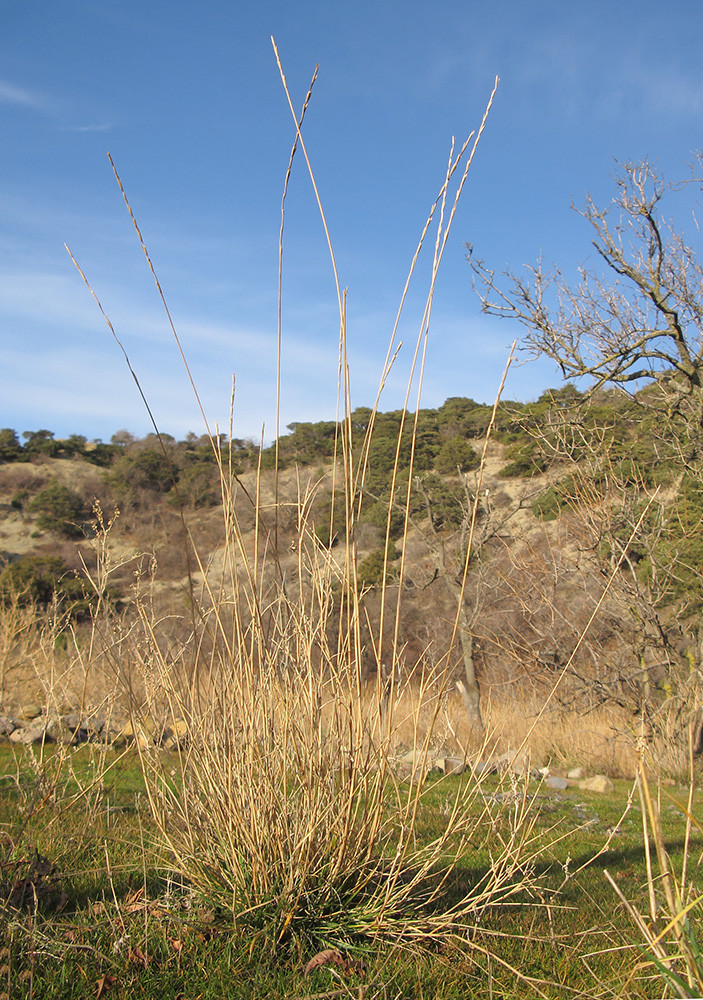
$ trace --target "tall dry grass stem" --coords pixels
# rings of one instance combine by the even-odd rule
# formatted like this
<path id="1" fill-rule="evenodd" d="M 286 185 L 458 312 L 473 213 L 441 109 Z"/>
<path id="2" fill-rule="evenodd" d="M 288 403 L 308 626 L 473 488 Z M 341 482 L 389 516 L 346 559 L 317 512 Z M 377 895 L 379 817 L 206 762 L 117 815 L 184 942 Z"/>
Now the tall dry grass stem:
<path id="1" fill-rule="evenodd" d="M 434 218 L 437 222 L 429 287 L 413 354 L 391 480 L 394 496 L 413 385 L 418 393 L 410 435 L 410 462 L 402 537 L 401 578 L 409 527 L 418 412 L 437 276 L 457 208 L 495 93 L 495 86 L 479 129 L 456 152 L 452 142 L 445 179 L 423 230 L 402 297 L 369 426 L 361 442 L 354 439 L 347 343 L 346 294 L 341 288 L 331 238 L 302 131 L 310 90 L 298 117 L 295 112 L 277 49 L 272 43 L 296 132 L 282 198 L 279 264 L 282 268 L 286 191 L 296 149 L 304 155 L 332 262 L 339 314 L 338 411 L 331 498 L 342 492 L 345 539 L 336 547 L 322 545 L 316 533 L 310 492 L 300 492 L 297 505 L 296 571 L 283 574 L 275 542 L 264 536 L 260 462 L 255 481 L 253 542 L 241 531 L 237 513 L 243 491 L 216 438 L 211 437 L 221 480 L 225 535 L 218 574 L 195 552 L 191 584 L 191 635 L 175 653 L 148 600 L 137 599 L 141 637 L 133 649 L 132 713 L 145 738 L 137 740 L 150 806 L 162 839 L 179 870 L 201 894 L 229 910 L 236 927 L 274 948 L 290 940 L 332 944 L 380 937 L 408 944 L 460 933 L 486 906 L 520 898 L 531 889 L 539 846 L 525 777 L 509 773 L 486 784 L 485 772 L 470 761 L 466 777 L 446 784 L 445 819 L 439 829 L 421 837 L 431 763 L 440 749 L 451 682 L 451 647 L 434 662 L 404 663 L 399 631 L 400 599 L 390 649 L 384 649 L 387 584 L 382 584 L 380 621 L 372 632 L 377 680 L 368 684 L 363 667 L 364 591 L 357 576 L 356 527 L 362 508 L 375 415 L 392 364 L 398 359 L 397 329 L 410 281 Z M 115 169 L 115 174 L 185 364 L 185 358 L 141 232 Z M 157 723 L 178 734 L 173 752 L 166 753 L 147 737 Z M 470 879 L 457 874 L 466 856 L 480 848 L 484 859 L 480 874 Z M 410 735 L 401 756 L 401 731 Z M 276 379 L 280 387 L 280 348 Z"/>
<path id="2" fill-rule="evenodd" d="M 691 841 L 693 827 L 703 833 L 703 827 L 693 815 L 694 769 L 691 735 L 690 746 L 690 777 L 688 798 L 685 804 L 672 800 L 685 818 L 682 859 L 677 870 L 666 847 L 661 820 L 661 791 L 654 797 L 643 754 L 640 759 L 637 787 L 640 797 L 647 876 L 646 885 L 649 915 L 626 897 L 607 869 L 604 874 L 632 920 L 642 942 L 643 960 L 634 967 L 632 977 L 643 971 L 652 971 L 670 995 L 683 998 L 700 998 L 703 994 L 703 945 L 700 941 L 699 924 L 703 909 L 703 896 L 693 880 L 699 874 L 701 858 L 694 861 Z"/>

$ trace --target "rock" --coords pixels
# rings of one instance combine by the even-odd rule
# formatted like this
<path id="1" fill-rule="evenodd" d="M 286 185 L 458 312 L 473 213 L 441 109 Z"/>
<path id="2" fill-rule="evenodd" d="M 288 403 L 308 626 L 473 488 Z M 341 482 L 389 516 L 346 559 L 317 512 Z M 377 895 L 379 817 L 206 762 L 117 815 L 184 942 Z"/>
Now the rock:
<path id="1" fill-rule="evenodd" d="M 463 758 L 448 756 L 450 757 L 438 758 L 434 765 L 445 775 L 458 775 L 463 774 L 466 769 L 466 765 Z"/>
<path id="2" fill-rule="evenodd" d="M 596 775 L 592 777 L 579 782 L 579 790 L 590 791 L 604 794 L 614 792 L 614 784 L 609 778 L 603 775 Z"/>
<path id="3" fill-rule="evenodd" d="M 43 706 L 37 703 L 28 703 L 20 708 L 20 718 L 27 720 L 32 720 L 42 715 L 43 710 Z"/>
<path id="4" fill-rule="evenodd" d="M 515 752 L 510 751 L 486 760 L 474 761 L 469 765 L 474 775 L 480 777 L 495 773 L 503 774 L 509 771 L 517 775 L 532 775 L 528 753 L 521 753 L 516 756 Z M 536 770 L 533 776 L 540 777 Z"/>
<path id="5" fill-rule="evenodd" d="M 512 774 L 513 773 L 520 776 L 525 775 L 531 776 L 532 772 L 529 753 L 518 757 L 512 762 L 511 767 Z"/>
<path id="6" fill-rule="evenodd" d="M 142 734 L 149 736 L 155 741 L 159 743 L 165 729 L 164 721 L 158 722 L 150 712 L 138 717 L 138 727 Z"/>
<path id="7" fill-rule="evenodd" d="M 409 751 L 391 761 L 397 778 L 403 781 L 423 784 L 433 765 L 432 757 L 421 749 L 417 748 Z"/>
<path id="8" fill-rule="evenodd" d="M 579 781 L 584 778 L 584 769 L 580 766 L 570 770 L 567 774 L 567 779 Z"/>
<path id="9" fill-rule="evenodd" d="M 81 728 L 82 716 L 75 712 L 69 712 L 60 716 L 61 722 L 69 729 L 74 731 Z"/>
<path id="10" fill-rule="evenodd" d="M 63 742 L 68 745 L 76 745 L 85 742 L 89 739 L 89 732 L 87 720 L 75 712 L 71 712 L 64 715 L 60 716 L 60 720 L 61 731 L 60 736 Z"/>
<path id="11" fill-rule="evenodd" d="M 490 760 L 489 761 L 479 760 L 472 763 L 471 768 L 474 775 L 478 777 L 482 777 L 496 772 L 497 766 L 495 762 Z"/>
<path id="12" fill-rule="evenodd" d="M 142 729 L 138 723 L 134 724 L 129 720 L 117 736 L 122 739 L 127 743 L 134 743 L 141 749 L 146 749 L 154 745 L 154 740 Z M 117 746 L 116 739 L 112 744 Z"/>
<path id="13" fill-rule="evenodd" d="M 494 758 L 495 770 L 503 773 L 509 771 L 517 775 L 521 775 L 529 774 L 531 770 L 529 752 L 525 751 L 518 753 L 513 751 L 509 751 Z"/>
<path id="14" fill-rule="evenodd" d="M 423 785 L 429 772 L 429 767 L 423 768 L 402 762 L 396 771 L 396 775 L 399 780 L 415 785 Z"/>
<path id="15" fill-rule="evenodd" d="M 12 742 L 24 745 L 40 744 L 46 742 L 54 742 L 46 724 L 43 723 L 39 725 L 32 725 L 22 728 L 17 728 L 11 733 L 9 737 Z"/>
<path id="16" fill-rule="evenodd" d="M 127 739 L 123 734 L 122 730 L 111 726 L 110 726 L 102 732 L 102 738 L 105 739 L 108 744 L 115 749 L 123 749 L 127 744 Z"/>
<path id="17" fill-rule="evenodd" d="M 91 715 L 87 721 L 88 723 L 88 729 L 91 735 L 91 738 L 99 738 L 104 730 L 106 723 L 106 721 L 104 717 L 97 715 Z"/>
<path id="18" fill-rule="evenodd" d="M 73 711 L 59 716 L 60 730 L 59 735 L 63 742 L 69 745 L 77 745 L 92 740 L 99 739 L 106 720 L 97 716 L 88 717 Z"/>
<path id="19" fill-rule="evenodd" d="M 163 741 L 163 747 L 167 750 L 176 750 L 181 749 L 187 744 L 190 733 L 188 724 L 182 719 L 176 719 L 164 730 Z"/>
<path id="20" fill-rule="evenodd" d="M 17 727 L 14 721 L 8 717 L 0 716 L 0 736 L 9 736 Z"/>
<path id="21" fill-rule="evenodd" d="M 509 753 L 503 753 L 492 758 L 490 762 L 494 771 L 503 773 L 508 770 L 509 765 L 513 758 L 513 755 Z"/>
<path id="22" fill-rule="evenodd" d="M 172 735 L 180 739 L 186 738 L 190 733 L 190 728 L 187 722 L 182 719 L 175 719 L 171 725 Z"/>
<path id="23" fill-rule="evenodd" d="M 564 778 L 554 775 L 547 777 L 545 783 L 549 788 L 556 790 L 566 790 L 569 786 L 568 781 Z"/>

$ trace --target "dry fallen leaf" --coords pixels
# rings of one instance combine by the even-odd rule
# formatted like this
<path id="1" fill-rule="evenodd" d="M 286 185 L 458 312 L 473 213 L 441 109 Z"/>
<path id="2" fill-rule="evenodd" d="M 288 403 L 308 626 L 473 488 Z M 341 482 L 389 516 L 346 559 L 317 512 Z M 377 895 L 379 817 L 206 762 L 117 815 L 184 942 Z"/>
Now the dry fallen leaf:
<path id="1" fill-rule="evenodd" d="M 116 982 L 116 978 L 109 974 L 104 974 L 96 981 L 96 1000 L 101 1000 L 101 999 L 109 988 Z"/>
<path id="2" fill-rule="evenodd" d="M 337 966 L 346 974 L 353 972 L 363 975 L 366 969 L 364 961 L 351 959 L 345 956 L 337 949 L 325 949 L 314 956 L 307 964 L 303 973 L 307 975 L 314 969 L 327 964 L 333 964 Z"/>
<path id="3" fill-rule="evenodd" d="M 138 889 L 130 891 L 125 898 L 123 905 L 126 913 L 132 913 L 142 909 L 144 905 L 143 897 L 144 893 L 144 888 L 143 886 Z"/>
<path id="4" fill-rule="evenodd" d="M 149 964 L 149 959 L 137 945 L 133 948 L 129 950 L 128 957 L 128 961 L 141 966 L 146 969 Z"/>

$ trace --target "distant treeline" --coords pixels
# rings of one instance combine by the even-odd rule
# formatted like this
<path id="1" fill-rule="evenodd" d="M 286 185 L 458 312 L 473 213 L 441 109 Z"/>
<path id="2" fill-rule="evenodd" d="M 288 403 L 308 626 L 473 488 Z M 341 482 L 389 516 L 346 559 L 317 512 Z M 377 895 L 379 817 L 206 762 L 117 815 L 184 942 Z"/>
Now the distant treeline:
<path id="1" fill-rule="evenodd" d="M 689 610 L 703 607 L 703 477 L 697 446 L 700 416 L 686 397 L 676 407 L 654 386 L 632 395 L 614 388 L 586 395 L 568 383 L 526 404 L 504 401 L 496 409 L 491 439 L 502 444 L 503 478 L 546 476 L 527 492 L 533 516 L 547 522 L 570 512 L 579 523 L 589 521 L 596 510 L 605 527 L 597 551 L 605 561 L 624 549 L 639 586 L 656 590 L 662 606 L 678 601 Z M 75 435 L 58 440 L 50 430 L 18 432 L 5 428 L 0 431 L 0 464 L 9 508 L 30 515 L 39 530 L 78 541 L 90 534 L 95 499 L 108 511 L 119 508 L 126 528 L 167 516 L 168 508 L 200 510 L 219 506 L 229 476 L 275 467 L 276 446 L 261 449 L 254 442 L 189 434 L 181 442 L 166 433 L 138 438 L 123 429 L 107 443 Z M 406 509 L 417 522 L 429 516 L 435 528 L 450 532 L 464 523 L 482 447 L 494 407 L 454 396 L 437 409 L 420 409 L 418 413 L 378 412 L 359 406 L 350 416 L 354 460 L 364 479 L 359 478 L 360 519 L 388 532 L 389 546 L 402 534 Z M 340 426 L 333 421 L 291 423 L 278 442 L 278 467 L 307 466 L 321 471 L 341 450 Z M 315 499 L 315 530 L 322 544 L 332 544 L 345 528 L 345 500 L 323 489 Z M 41 593 L 55 593 L 56 581 L 66 575 L 53 564 L 37 566 L 30 558 L 29 574 Z M 93 478 L 68 476 L 51 465 L 59 459 L 78 459 L 97 467 Z M 0 589 L 26 586 L 22 560 L 0 573 Z M 364 568 L 367 583 L 384 568 L 384 549 L 371 554 L 380 565 Z M 419 488 L 406 490 L 411 466 Z M 663 486 L 655 507 L 648 506 L 657 486 Z M 22 462 L 36 466 L 23 475 Z"/>
<path id="2" fill-rule="evenodd" d="M 661 445 L 661 426 L 655 426 L 648 407 L 646 420 L 636 397 L 611 388 L 588 398 L 569 383 L 559 389 L 546 390 L 535 403 L 499 402 L 492 437 L 505 446 L 504 477 L 530 477 L 567 458 L 571 461 L 596 448 L 624 471 L 649 481 L 665 476 L 672 452 Z M 60 440 L 50 430 L 24 431 L 21 441 L 15 429 L 0 429 L 0 463 L 32 462 L 63 458 L 80 458 L 104 469 L 106 482 L 117 499 L 138 504 L 143 493 L 172 494 L 176 488 L 182 501 L 196 508 L 220 503 L 220 489 L 212 468 L 219 460 L 238 474 L 253 468 L 271 469 L 275 463 L 275 444 L 262 450 L 252 441 L 188 434 L 182 442 L 165 433 L 137 438 L 124 429 L 114 434 L 109 443 L 75 434 Z M 422 409 L 416 414 L 397 411 L 373 413 L 371 409 L 359 406 L 350 414 L 355 452 L 359 456 L 371 420 L 376 419 L 367 457 L 366 487 L 380 492 L 385 487 L 398 454 L 400 472 L 409 467 L 412 453 L 414 472 L 449 475 L 472 470 L 480 461 L 473 444 L 487 434 L 493 407 L 468 398 L 452 397 L 437 409 Z M 339 427 L 335 421 L 292 422 L 277 443 L 279 467 L 322 464 L 332 459 L 339 444 Z"/>

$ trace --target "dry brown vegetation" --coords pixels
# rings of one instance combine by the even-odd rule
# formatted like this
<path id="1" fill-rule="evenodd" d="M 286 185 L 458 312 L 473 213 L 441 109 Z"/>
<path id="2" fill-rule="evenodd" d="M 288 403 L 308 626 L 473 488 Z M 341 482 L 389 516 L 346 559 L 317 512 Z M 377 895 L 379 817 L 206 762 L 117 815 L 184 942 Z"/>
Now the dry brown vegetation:
<path id="1" fill-rule="evenodd" d="M 635 773 L 634 736 L 653 733 L 643 700 L 663 677 L 648 673 L 649 693 L 639 680 L 634 629 L 616 594 L 605 601 L 544 714 L 541 709 L 603 591 L 603 580 L 584 552 L 583 527 L 567 516 L 546 523 L 533 515 L 529 500 L 546 486 L 546 478 L 513 481 L 500 477 L 503 446 L 493 442 L 483 474 L 484 501 L 478 526 L 481 557 L 468 578 L 466 592 L 486 725 L 495 753 L 518 748 L 527 734 L 534 763 L 584 764 L 589 770 L 628 775 Z M 191 547 L 190 570 L 178 511 L 157 497 L 146 508 L 133 513 L 127 526 L 118 516 L 109 534 L 109 566 L 101 568 L 125 598 L 125 607 L 109 624 L 129 634 L 140 602 L 146 594 L 159 629 L 168 632 L 172 646 L 187 640 L 192 629 L 191 594 L 201 603 L 210 604 L 227 563 L 228 544 L 222 506 L 186 512 L 185 519 Z M 2 669 L 3 712 L 17 711 L 23 703 L 52 700 L 57 705 L 96 709 L 117 692 L 116 681 L 129 658 L 129 641 L 119 646 L 119 659 L 104 636 L 94 646 L 89 672 L 77 646 L 94 625 L 63 622 L 17 605 L 4 614 Z M 437 553 L 425 521 L 418 517 L 407 529 L 402 586 L 396 570 L 385 588 L 369 587 L 361 600 L 362 667 L 365 684 L 374 685 L 378 670 L 373 637 L 385 602 L 386 642 L 392 642 L 396 609 L 402 593 L 398 654 L 398 673 L 405 681 L 420 664 L 437 664 L 450 632 L 457 605 L 439 575 Z M 257 549 L 264 552 L 288 587 L 297 587 L 301 577 L 301 495 L 313 498 L 312 517 L 329 491 L 334 472 L 289 468 L 278 476 L 279 499 L 276 507 L 274 472 L 260 473 L 258 518 L 249 498 L 258 489 L 256 472 L 244 473 L 233 494 L 242 553 L 252 560 Z M 59 555 L 71 571 L 96 573 L 97 539 L 74 542 L 36 531 L 33 515 L 10 508 L 17 482 L 47 481 L 48 475 L 106 494 L 90 465 L 74 460 L 0 467 L 0 500 L 7 559 L 30 555 Z M 459 693 L 449 695 L 445 743 L 455 752 L 472 742 Z M 359 564 L 382 545 L 382 529 L 362 522 L 357 533 L 356 558 Z M 444 532 L 447 564 L 457 557 L 457 531 Z M 340 574 L 343 549 L 337 542 L 325 556 Z M 399 726 L 398 743 L 411 745 L 411 734 Z M 666 765 L 674 766 L 669 742 Z M 134 600 L 135 575 L 140 597 Z M 128 711 L 122 697 L 120 713 Z"/>

